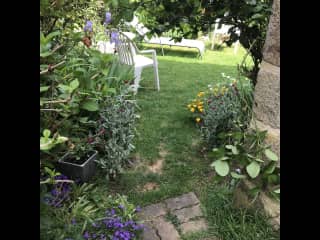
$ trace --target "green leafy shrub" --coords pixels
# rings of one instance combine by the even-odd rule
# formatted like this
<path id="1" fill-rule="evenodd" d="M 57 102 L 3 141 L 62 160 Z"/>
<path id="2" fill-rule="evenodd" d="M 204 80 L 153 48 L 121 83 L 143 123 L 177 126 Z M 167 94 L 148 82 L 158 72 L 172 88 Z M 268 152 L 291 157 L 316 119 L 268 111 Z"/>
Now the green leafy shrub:
<path id="1" fill-rule="evenodd" d="M 117 174 L 120 173 L 127 162 L 127 159 L 130 153 L 134 148 L 132 144 L 135 133 L 135 121 L 136 117 L 135 110 L 136 103 L 132 100 L 128 100 L 125 96 L 121 95 L 108 99 L 108 100 L 104 109 L 100 113 L 100 121 L 98 121 L 98 133 L 95 139 L 95 144 L 99 153 L 99 157 L 97 162 L 100 167 L 107 170 L 107 174 L 112 178 L 116 177 Z"/>
<path id="2" fill-rule="evenodd" d="M 218 136 L 224 144 L 218 148 L 214 148 L 212 152 L 208 155 L 214 160 L 211 165 L 215 170 L 218 175 L 222 177 L 231 176 L 231 178 L 239 180 L 244 179 L 252 180 L 260 189 L 273 191 L 280 183 L 280 173 L 277 167 L 278 156 L 270 150 L 270 146 L 265 145 L 266 131 L 261 131 L 251 130 L 249 131 L 237 131 L 224 133 L 220 133 Z"/>
<path id="3" fill-rule="evenodd" d="M 200 128 L 201 134 L 206 143 L 211 147 L 217 146 L 221 143 L 217 137 L 219 133 L 241 128 L 246 128 L 251 120 L 252 96 L 252 88 L 248 80 L 239 80 L 237 81 L 229 76 L 221 75 L 228 80 L 223 83 L 212 85 L 208 85 L 208 90 L 198 93 L 197 98 L 192 101 L 188 106 L 188 109 L 192 112 L 194 117 Z"/>
<path id="4" fill-rule="evenodd" d="M 119 230 L 128 230 L 131 236 L 133 233 L 137 237 L 143 226 L 136 221 L 136 214 L 139 210 L 139 208 L 130 203 L 125 196 L 118 195 L 116 196 L 108 196 L 99 191 L 95 185 L 85 183 L 81 185 L 68 183 L 60 183 L 41 185 L 40 204 L 40 239 L 52 240 L 79 239 L 83 240 L 90 232 L 91 238 L 96 234 L 99 238 L 103 236 L 107 239 L 111 239 L 117 229 L 104 227 L 100 224 L 105 222 L 111 220 L 120 224 L 126 224 L 129 226 L 119 228 Z M 66 179 L 65 176 L 59 175 L 57 179 Z M 133 240 L 138 238 L 129 238 Z"/>

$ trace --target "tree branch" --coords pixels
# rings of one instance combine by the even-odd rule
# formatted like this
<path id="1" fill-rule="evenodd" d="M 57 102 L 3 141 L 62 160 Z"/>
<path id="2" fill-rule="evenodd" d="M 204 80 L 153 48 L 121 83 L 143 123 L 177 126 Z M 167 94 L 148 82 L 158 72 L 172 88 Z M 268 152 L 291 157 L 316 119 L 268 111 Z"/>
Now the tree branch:
<path id="1" fill-rule="evenodd" d="M 63 61 L 57 64 L 52 66 L 47 69 L 40 72 L 40 75 L 46 74 L 48 72 L 61 65 L 65 63 L 65 60 L 63 60 Z"/>

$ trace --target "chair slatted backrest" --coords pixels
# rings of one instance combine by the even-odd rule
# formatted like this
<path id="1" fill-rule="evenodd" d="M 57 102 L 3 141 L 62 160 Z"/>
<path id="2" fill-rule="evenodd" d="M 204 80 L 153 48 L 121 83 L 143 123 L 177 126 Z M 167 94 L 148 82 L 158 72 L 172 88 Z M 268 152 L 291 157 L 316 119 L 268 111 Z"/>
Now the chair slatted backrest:
<path id="1" fill-rule="evenodd" d="M 120 32 L 119 33 L 119 37 L 117 45 L 116 43 L 116 48 L 119 56 L 119 60 L 121 64 L 132 65 L 134 65 L 134 60 L 133 58 L 136 54 L 136 47 L 134 43 L 124 34 Z"/>

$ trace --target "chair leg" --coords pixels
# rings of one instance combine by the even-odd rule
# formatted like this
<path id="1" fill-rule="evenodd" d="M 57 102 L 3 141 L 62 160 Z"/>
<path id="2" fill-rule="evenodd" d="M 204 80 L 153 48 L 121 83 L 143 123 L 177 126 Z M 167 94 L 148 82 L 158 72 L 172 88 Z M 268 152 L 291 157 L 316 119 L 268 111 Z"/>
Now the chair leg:
<path id="1" fill-rule="evenodd" d="M 156 88 L 159 92 L 160 88 L 160 84 L 159 80 L 158 67 L 156 62 L 153 67 L 154 68 L 155 82 Z"/>
<path id="2" fill-rule="evenodd" d="M 142 68 L 140 67 L 136 67 L 134 70 L 134 75 L 135 79 L 134 80 L 134 84 L 133 88 L 136 93 L 139 87 L 139 83 L 141 78 Z"/>

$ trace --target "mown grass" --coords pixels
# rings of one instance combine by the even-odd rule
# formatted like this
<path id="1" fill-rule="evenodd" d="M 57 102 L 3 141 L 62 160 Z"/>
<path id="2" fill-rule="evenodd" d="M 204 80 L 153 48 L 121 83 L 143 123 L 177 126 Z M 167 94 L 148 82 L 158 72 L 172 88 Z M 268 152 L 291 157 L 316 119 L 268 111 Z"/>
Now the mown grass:
<path id="1" fill-rule="evenodd" d="M 232 208 L 232 196 L 226 189 L 213 184 L 210 176 L 213 170 L 209 167 L 210 163 L 201 153 L 202 146 L 199 133 L 191 116 L 186 107 L 189 101 L 193 99 L 198 92 L 206 88 L 208 84 L 213 84 L 222 81 L 221 72 L 233 76 L 237 76 L 237 65 L 241 62 L 245 52 L 241 47 L 235 56 L 232 48 L 225 48 L 220 51 L 207 51 L 202 59 L 197 58 L 197 50 L 172 47 L 164 47 L 165 56 L 161 56 L 161 49 L 157 48 L 159 67 L 160 84 L 161 90 L 158 92 L 154 90 L 153 72 L 152 68 L 143 70 L 141 85 L 137 97 L 140 118 L 137 124 L 138 135 L 135 140 L 136 149 L 133 155 L 135 162 L 135 166 L 128 170 L 114 183 L 108 183 L 107 187 L 109 191 L 122 193 L 128 195 L 129 200 L 138 205 L 143 206 L 188 192 L 193 191 L 198 195 L 204 208 L 209 225 L 209 231 L 184 237 L 185 240 L 205 239 L 209 240 L 211 235 L 226 240 L 261 240 L 278 239 L 278 233 L 273 232 L 263 215 L 256 212 L 249 212 Z M 161 174 L 148 172 L 145 168 L 163 157 L 164 161 Z M 144 184 L 151 182 L 157 184 L 157 188 L 151 191 L 142 191 Z M 165 157 L 161 156 L 161 152 L 165 153 Z M 101 184 L 105 185 L 105 181 L 101 180 Z"/>

